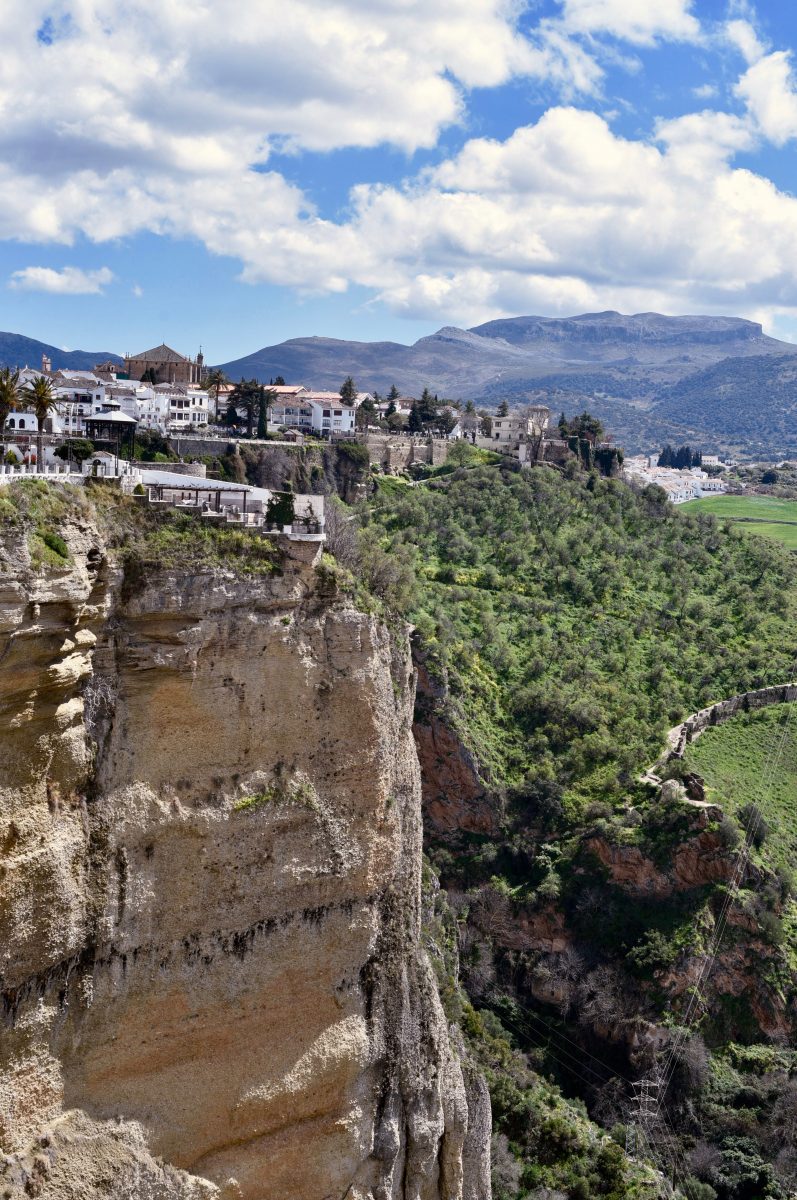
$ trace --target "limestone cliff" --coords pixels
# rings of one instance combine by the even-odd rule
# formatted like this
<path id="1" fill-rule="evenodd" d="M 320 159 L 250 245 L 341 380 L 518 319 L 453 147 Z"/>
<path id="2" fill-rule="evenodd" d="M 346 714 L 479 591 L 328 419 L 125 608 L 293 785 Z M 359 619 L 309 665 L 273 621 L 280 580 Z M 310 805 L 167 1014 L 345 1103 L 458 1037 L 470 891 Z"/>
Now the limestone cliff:
<path id="1" fill-rule="evenodd" d="M 23 529 L 6 535 L 0 566 L 0 973 L 4 1007 L 0 1055 L 0 1197 L 221 1197 L 245 1200 L 481 1200 L 488 1196 L 483 1095 L 452 1042 L 419 937 L 421 834 L 419 769 L 411 732 L 414 679 L 406 641 L 348 603 L 312 565 L 286 556 L 278 571 L 244 577 L 218 570 L 154 569 L 126 578 L 90 517 L 76 514 L 60 529 L 70 551 L 64 566 L 32 570 Z"/>

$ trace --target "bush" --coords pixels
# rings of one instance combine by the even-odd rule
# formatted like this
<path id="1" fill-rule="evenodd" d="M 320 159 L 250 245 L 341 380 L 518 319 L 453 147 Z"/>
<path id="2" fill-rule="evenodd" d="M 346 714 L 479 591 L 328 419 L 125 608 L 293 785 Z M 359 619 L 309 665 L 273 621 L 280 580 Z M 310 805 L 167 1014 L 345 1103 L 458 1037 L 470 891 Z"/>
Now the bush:
<path id="1" fill-rule="evenodd" d="M 764 843 L 772 830 L 765 818 L 762 809 L 756 804 L 752 802 L 745 805 L 739 810 L 738 817 L 745 829 L 747 838 L 756 848 L 760 848 Z"/>
<path id="2" fill-rule="evenodd" d="M 66 560 L 69 558 L 69 550 L 67 545 L 63 538 L 54 532 L 46 531 L 41 535 L 44 542 L 47 547 L 60 557 Z"/>

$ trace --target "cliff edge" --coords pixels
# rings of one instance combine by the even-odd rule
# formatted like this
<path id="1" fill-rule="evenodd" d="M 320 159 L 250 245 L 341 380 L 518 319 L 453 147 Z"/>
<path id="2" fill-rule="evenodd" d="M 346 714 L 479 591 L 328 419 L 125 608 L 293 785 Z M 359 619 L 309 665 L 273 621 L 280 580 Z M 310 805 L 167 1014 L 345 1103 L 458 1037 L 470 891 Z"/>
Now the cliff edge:
<path id="1" fill-rule="evenodd" d="M 451 1038 L 420 938 L 421 817 L 419 768 L 412 737 L 414 678 L 407 641 L 339 595 L 328 575 L 281 552 L 249 574 L 189 563 L 124 567 L 84 501 L 74 501 L 59 521 L 60 546 L 38 563 L 29 518 L 4 519 L 0 552 L 0 981 L 3 1003 L 0 1060 L 0 1197 L 236 1198 L 242 1200 L 485 1200 L 490 1192 L 484 1089 L 474 1085 Z"/>

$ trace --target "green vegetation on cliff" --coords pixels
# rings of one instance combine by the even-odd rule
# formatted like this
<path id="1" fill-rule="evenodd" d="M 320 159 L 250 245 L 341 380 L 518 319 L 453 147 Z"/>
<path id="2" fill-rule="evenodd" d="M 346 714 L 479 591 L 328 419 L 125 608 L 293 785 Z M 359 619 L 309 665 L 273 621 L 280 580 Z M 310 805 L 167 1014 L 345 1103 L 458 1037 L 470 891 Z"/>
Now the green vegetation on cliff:
<path id="1" fill-rule="evenodd" d="M 370 511 L 370 531 L 384 550 L 414 564 L 417 586 L 408 610 L 436 674 L 448 684 L 449 716 L 494 787 L 533 788 L 547 781 L 564 788 L 576 812 L 586 801 L 619 796 L 646 763 L 657 756 L 667 727 L 707 702 L 742 690 L 780 681 L 790 672 L 797 566 L 782 549 L 734 530 L 723 532 L 711 516 L 676 512 L 656 487 L 637 494 L 620 482 L 582 476 L 570 479 L 548 470 L 522 472 L 484 468 L 433 486 L 377 496 Z"/>
<path id="2" fill-rule="evenodd" d="M 676 780 L 660 791 L 638 782 L 639 772 L 660 755 L 668 727 L 714 700 L 791 678 L 794 658 L 797 562 L 785 548 L 705 513 L 674 509 L 655 486 L 638 492 L 618 481 L 545 469 L 522 472 L 508 466 L 460 472 L 420 488 L 378 492 L 365 512 L 355 575 L 416 624 L 419 652 L 440 690 L 419 707 L 420 722 L 433 715 L 452 727 L 477 764 L 493 826 L 459 824 L 453 795 L 449 826 L 428 828 L 429 857 L 442 878 L 454 916 L 461 973 L 476 1012 L 459 1014 L 490 1081 L 505 1178 L 496 1193 L 508 1197 L 600 1195 L 609 1171 L 579 1161 L 577 1120 L 560 1108 L 571 1144 L 548 1173 L 537 1136 L 540 1072 L 554 1079 L 565 1094 L 585 1100 L 592 1118 L 609 1130 L 626 1120 L 629 1085 L 675 1046 L 667 1109 L 680 1192 L 691 1200 L 760 1200 L 787 1196 L 797 1173 L 797 1131 L 772 1138 L 773 1124 L 784 1130 L 796 1103 L 792 1056 L 758 1069 L 772 1048 L 754 1043 L 790 1036 L 796 1002 L 789 875 L 760 853 L 736 903 L 706 1000 L 682 1043 L 677 1031 L 723 910 L 752 779 L 743 781 L 726 813 L 689 804 Z M 484 1050 L 492 1037 L 514 1041 L 531 1073 Z"/>

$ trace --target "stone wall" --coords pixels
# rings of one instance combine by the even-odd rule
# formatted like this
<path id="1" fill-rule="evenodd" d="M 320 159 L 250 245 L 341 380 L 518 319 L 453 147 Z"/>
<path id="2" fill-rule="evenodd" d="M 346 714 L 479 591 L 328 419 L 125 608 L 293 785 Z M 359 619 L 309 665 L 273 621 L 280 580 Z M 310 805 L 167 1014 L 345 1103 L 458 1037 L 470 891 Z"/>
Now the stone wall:
<path id="1" fill-rule="evenodd" d="M 422 463 L 437 466 L 445 463 L 451 443 L 445 438 L 404 438 L 370 434 L 367 443 L 371 462 L 382 467 L 386 471 L 394 472 L 404 470 L 414 463 Z"/>
<path id="2" fill-rule="evenodd" d="M 668 739 L 672 757 L 683 757 L 686 747 L 707 729 L 721 724 L 742 712 L 752 711 L 775 704 L 797 701 L 797 683 L 773 686 L 743 693 L 716 703 L 691 715 L 680 725 L 671 730 Z"/>

